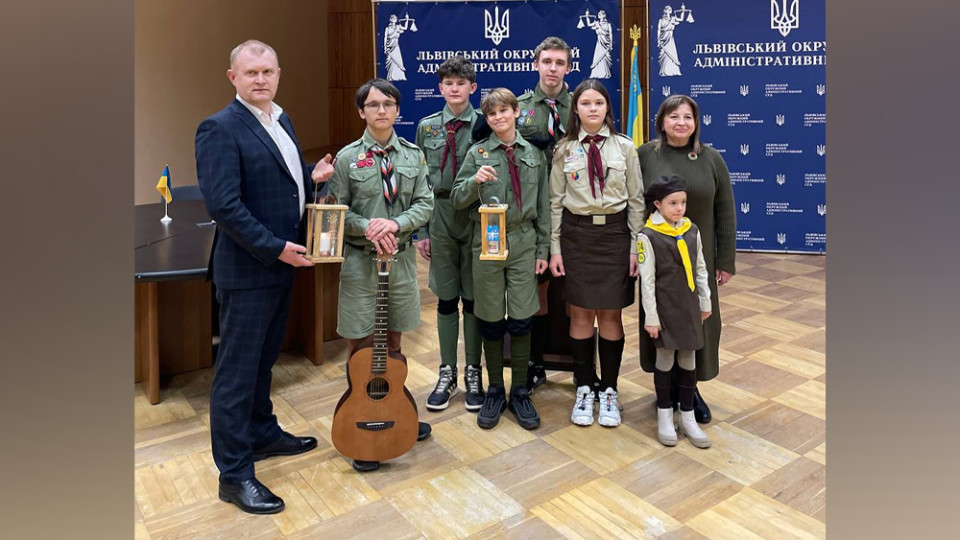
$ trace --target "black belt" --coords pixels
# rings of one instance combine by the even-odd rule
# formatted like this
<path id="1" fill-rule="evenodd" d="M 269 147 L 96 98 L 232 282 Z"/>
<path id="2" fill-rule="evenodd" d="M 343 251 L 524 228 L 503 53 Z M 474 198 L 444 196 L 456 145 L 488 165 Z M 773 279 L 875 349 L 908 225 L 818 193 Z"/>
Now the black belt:
<path id="1" fill-rule="evenodd" d="M 344 241 L 344 243 L 349 246 L 355 249 L 362 251 L 368 251 L 373 254 L 376 254 L 376 249 L 371 246 L 363 246 Z M 412 237 L 404 242 L 398 245 L 397 253 L 403 252 L 407 247 L 412 245 L 413 241 Z"/>

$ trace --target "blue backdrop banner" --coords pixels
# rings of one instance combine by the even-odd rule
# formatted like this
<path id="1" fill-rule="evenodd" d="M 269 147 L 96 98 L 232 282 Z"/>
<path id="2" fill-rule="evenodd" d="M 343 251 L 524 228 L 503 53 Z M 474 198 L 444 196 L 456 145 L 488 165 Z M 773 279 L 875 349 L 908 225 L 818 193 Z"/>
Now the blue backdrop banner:
<path id="1" fill-rule="evenodd" d="M 655 136 L 654 116 L 665 96 L 686 93 L 700 104 L 701 141 L 714 147 L 722 155 L 730 171 L 738 212 L 737 246 L 741 249 L 817 252 L 826 252 L 825 203 L 826 116 L 825 111 L 825 0 L 736 0 L 720 2 L 713 0 L 649 0 L 650 67 L 649 71 L 650 133 Z"/>
<path id="2" fill-rule="evenodd" d="M 401 92 L 402 100 L 399 117 L 395 127 L 397 134 L 411 141 L 415 141 L 415 129 L 420 119 L 443 108 L 444 102 L 438 87 L 437 67 L 447 58 L 458 54 L 466 56 L 476 65 L 478 90 L 470 99 L 474 107 L 479 107 L 480 100 L 492 88 L 507 87 L 518 96 L 536 86 L 539 77 L 533 66 L 533 51 L 544 38 L 553 35 L 564 39 L 573 49 L 572 71 L 565 78 L 571 90 L 584 79 L 592 76 L 601 79 L 611 94 L 613 116 L 619 126 L 621 74 L 621 45 L 619 8 L 617 0 L 534 0 L 530 1 L 409 2 L 379 1 L 376 6 L 377 48 L 377 75 L 393 82 Z"/>

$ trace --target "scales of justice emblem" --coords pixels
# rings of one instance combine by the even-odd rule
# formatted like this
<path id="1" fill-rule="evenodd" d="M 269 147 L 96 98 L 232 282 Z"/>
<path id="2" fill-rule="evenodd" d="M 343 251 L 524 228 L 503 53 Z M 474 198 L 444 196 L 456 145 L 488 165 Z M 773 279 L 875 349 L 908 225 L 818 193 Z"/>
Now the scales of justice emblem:
<path id="1" fill-rule="evenodd" d="M 597 34 L 597 40 L 591 64 L 590 78 L 607 79 L 612 77 L 612 71 L 613 29 L 606 17 L 605 11 L 601 10 L 595 15 L 591 15 L 588 9 L 584 14 L 579 16 L 577 27 L 579 29 L 589 28 Z"/>
<path id="2" fill-rule="evenodd" d="M 505 39 L 510 37 L 509 30 L 509 9 L 505 9 L 501 18 L 499 10 L 499 6 L 495 6 L 495 10 L 492 15 L 489 10 L 484 9 L 484 38 L 491 39 L 494 45 L 498 45 Z"/>
<path id="3" fill-rule="evenodd" d="M 397 14 L 390 15 L 387 26 L 384 31 L 384 41 L 383 45 L 385 58 L 385 78 L 390 81 L 406 81 L 405 69 L 399 43 L 399 38 L 402 33 L 406 31 L 417 32 L 418 30 L 414 19 L 407 13 L 403 19 L 398 19 Z"/>
<path id="4" fill-rule="evenodd" d="M 657 24 L 657 44 L 659 51 L 658 61 L 659 65 L 659 75 L 665 77 L 682 75 L 680 68 L 680 62 L 674 37 L 674 29 L 683 22 L 695 23 L 691 10 L 682 3 L 680 9 L 675 12 L 671 6 L 665 6 L 663 13 Z"/>
<path id="5" fill-rule="evenodd" d="M 771 0 L 771 29 L 778 30 L 784 38 L 793 30 L 799 28 L 799 0 L 783 0 Z"/>

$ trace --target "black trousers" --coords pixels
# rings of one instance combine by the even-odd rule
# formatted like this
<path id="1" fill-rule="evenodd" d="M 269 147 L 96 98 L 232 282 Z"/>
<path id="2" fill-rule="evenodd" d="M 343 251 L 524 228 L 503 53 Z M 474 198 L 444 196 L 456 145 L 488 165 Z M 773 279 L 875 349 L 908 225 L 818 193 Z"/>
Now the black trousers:
<path id="1" fill-rule="evenodd" d="M 217 298 L 220 304 L 220 341 L 210 399 L 210 413 L 212 452 L 222 481 L 235 482 L 254 477 L 253 450 L 277 440 L 282 434 L 270 401 L 271 369 L 278 357 L 282 344 L 290 309 L 293 279 L 287 283 L 273 287 L 235 290 L 217 288 Z"/>

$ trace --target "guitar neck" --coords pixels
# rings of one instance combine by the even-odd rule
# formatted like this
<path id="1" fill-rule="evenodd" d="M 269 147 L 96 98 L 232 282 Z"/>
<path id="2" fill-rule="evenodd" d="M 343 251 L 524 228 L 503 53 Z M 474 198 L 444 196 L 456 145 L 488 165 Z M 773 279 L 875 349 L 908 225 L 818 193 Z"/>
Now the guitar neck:
<path id="1" fill-rule="evenodd" d="M 389 282 L 389 270 L 384 270 L 384 265 L 378 263 L 378 281 L 376 301 L 376 306 L 372 371 L 377 374 L 381 374 L 386 373 L 387 345 L 388 306 Z"/>

